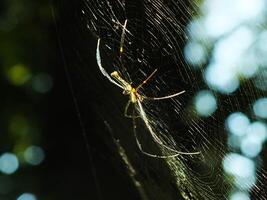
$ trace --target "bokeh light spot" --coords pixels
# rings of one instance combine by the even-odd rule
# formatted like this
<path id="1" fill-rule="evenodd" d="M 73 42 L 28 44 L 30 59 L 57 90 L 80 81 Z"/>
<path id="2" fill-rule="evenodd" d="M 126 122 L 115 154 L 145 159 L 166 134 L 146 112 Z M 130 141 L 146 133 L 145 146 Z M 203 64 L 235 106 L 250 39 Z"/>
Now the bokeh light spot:
<path id="1" fill-rule="evenodd" d="M 230 200 L 250 200 L 250 198 L 247 193 L 241 192 L 236 192 L 232 194 L 231 193 Z"/>
<path id="2" fill-rule="evenodd" d="M 234 153 L 230 153 L 226 155 L 223 161 L 223 167 L 225 171 L 226 172 L 236 177 L 243 178 L 248 178 L 252 176 L 255 176 L 255 163 L 251 160 L 250 159 L 238 154 Z"/>
<path id="3" fill-rule="evenodd" d="M 7 174 L 11 174 L 15 172 L 19 167 L 19 163 L 18 159 L 15 154 L 9 153 L 3 153 L 5 154 L 1 155 L 0 160 L 0 171 L 3 173 Z"/>
<path id="4" fill-rule="evenodd" d="M 257 57 L 259 60 L 262 66 L 266 66 L 267 62 L 267 60 L 266 56 L 265 56 L 267 52 L 267 48 L 265 44 L 267 43 L 267 30 L 266 30 L 264 31 L 263 31 L 259 34 L 257 42 L 257 50 L 258 48 L 257 54 L 258 56 Z"/>
<path id="5" fill-rule="evenodd" d="M 217 104 L 215 96 L 209 91 L 207 90 L 203 90 L 198 93 L 195 98 L 195 106 L 196 110 L 200 116 L 205 116 L 205 117 L 209 116 L 214 113 L 217 108 Z"/>
<path id="6" fill-rule="evenodd" d="M 245 78 L 251 78 L 255 76 L 258 72 L 259 70 L 258 59 L 259 61 L 258 55 L 256 55 L 252 53 L 244 53 L 242 57 L 243 58 L 238 60 L 240 61 L 237 66 L 239 74 Z"/>
<path id="7" fill-rule="evenodd" d="M 266 124 L 262 122 L 257 121 L 252 123 L 248 126 L 246 133 L 246 137 L 250 137 L 248 138 L 252 140 L 256 140 L 260 143 L 262 143 L 266 141 L 267 137 L 267 128 Z"/>
<path id="8" fill-rule="evenodd" d="M 16 199 L 19 200 L 37 200 L 36 196 L 30 193 L 25 193 L 21 195 Z"/>
<path id="9" fill-rule="evenodd" d="M 237 0 L 236 5 L 236 9 L 238 13 L 239 17 L 245 20 L 252 19 L 256 19 L 260 18 L 260 17 L 263 13 L 264 9 L 266 5 L 266 4 L 265 0 Z"/>
<path id="10" fill-rule="evenodd" d="M 205 26 L 207 34 L 211 37 L 217 38 L 226 33 L 230 31 L 241 23 L 247 20 L 252 21 L 252 20 L 259 21 L 261 20 L 264 13 L 264 9 L 266 6 L 265 0 L 238 0 L 234 1 L 228 0 L 208 0 L 204 2 L 203 12 L 206 13 L 205 18 Z"/>
<path id="11" fill-rule="evenodd" d="M 184 54 L 187 61 L 187 62 L 196 67 L 200 65 L 205 63 L 206 62 L 206 58 L 207 54 L 205 48 L 200 43 L 194 42 L 188 42 L 184 49 Z"/>
<path id="12" fill-rule="evenodd" d="M 222 93 L 226 93 L 226 94 L 234 92 L 239 86 L 239 81 L 236 75 L 231 68 L 226 67 L 224 64 L 220 63 L 211 63 L 207 68 L 204 75 L 206 77 L 204 77 L 206 81 L 210 88 L 218 91 Z"/>
<path id="13" fill-rule="evenodd" d="M 41 163 L 44 159 L 44 155 L 45 156 L 44 152 L 42 148 L 37 146 L 31 146 L 27 148 L 24 153 L 24 157 L 25 161 L 32 165 L 37 165 Z"/>
<path id="14" fill-rule="evenodd" d="M 239 149 L 240 147 L 240 145 L 242 137 L 238 136 L 239 135 L 230 134 L 228 137 L 228 143 L 229 147 L 236 149 Z"/>
<path id="15" fill-rule="evenodd" d="M 263 68 L 265 69 L 260 69 L 257 74 L 254 80 L 252 81 L 254 81 L 254 85 L 259 89 L 263 91 L 267 91 L 267 68 Z M 267 66 L 267 62 L 266 60 L 266 64 Z M 267 51 L 266 52 L 267 54 Z"/>
<path id="16" fill-rule="evenodd" d="M 201 41 L 205 40 L 206 36 L 207 38 L 206 32 L 203 26 L 204 26 L 203 24 L 203 20 L 201 18 L 197 18 L 195 19 L 188 24 L 187 29 L 188 35 L 190 36 L 191 40 L 197 41 Z"/>
<path id="17" fill-rule="evenodd" d="M 241 190 L 248 190 L 252 189 L 255 186 L 257 179 L 255 174 L 252 175 L 251 173 L 251 176 L 247 177 L 238 177 L 240 176 L 235 177 L 234 181 L 236 186 Z"/>
<path id="18" fill-rule="evenodd" d="M 255 102 L 253 106 L 253 110 L 256 116 L 263 118 L 267 118 L 267 98 L 261 98 L 259 99 Z"/>
<path id="19" fill-rule="evenodd" d="M 231 68 L 230 70 L 234 73 L 238 71 L 235 68 L 239 65 L 237 64 L 242 58 L 242 56 L 247 49 L 252 44 L 255 39 L 255 34 L 249 28 L 245 26 L 241 26 L 227 37 L 220 39 L 215 45 L 214 49 L 213 58 L 216 62 L 220 63 L 225 67 Z"/>
<path id="20" fill-rule="evenodd" d="M 227 118 L 226 123 L 226 127 L 228 128 L 229 132 L 233 134 L 238 136 L 242 136 L 245 135 L 247 129 L 250 123 L 250 122 L 247 116 L 244 114 L 240 112 L 236 112 L 234 113 L 233 113 Z"/>
<path id="21" fill-rule="evenodd" d="M 53 81 L 50 75 L 49 74 L 41 73 L 33 77 L 32 84 L 33 89 L 38 92 L 43 93 L 47 92 L 51 89 L 53 85 Z"/>
<path id="22" fill-rule="evenodd" d="M 245 156 L 250 157 L 252 158 L 257 156 L 261 151 L 262 149 L 262 145 L 260 141 L 255 137 L 246 137 L 244 138 L 243 138 L 241 143 L 241 147 L 240 147 L 242 152 Z"/>
<path id="23" fill-rule="evenodd" d="M 31 78 L 31 73 L 29 69 L 25 66 L 21 64 L 17 64 L 8 69 L 7 73 L 7 77 L 10 83 L 17 86 L 23 85 L 25 83 Z"/>

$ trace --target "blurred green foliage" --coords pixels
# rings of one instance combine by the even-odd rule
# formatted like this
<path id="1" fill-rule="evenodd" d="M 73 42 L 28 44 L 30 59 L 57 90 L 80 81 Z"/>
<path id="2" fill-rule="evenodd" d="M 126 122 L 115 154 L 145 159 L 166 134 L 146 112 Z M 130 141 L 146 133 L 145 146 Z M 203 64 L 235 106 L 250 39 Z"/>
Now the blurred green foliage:
<path id="1" fill-rule="evenodd" d="M 51 13 L 51 2 L 43 0 L 38 1 L 28 0 L 2 0 L 0 3 L 0 42 L 1 90 L 2 96 L 0 118 L 1 118 L 0 127 L 1 136 L 0 145 L 0 199 L 8 199 L 29 200 L 42 199 L 41 194 L 38 193 L 38 183 L 34 174 L 27 175 L 32 169 L 34 165 L 42 164 L 44 157 L 43 146 L 44 129 L 44 125 L 40 109 L 35 108 L 41 105 L 42 101 L 53 87 L 53 79 L 50 75 L 53 69 L 53 65 L 55 57 L 55 47 L 56 43 L 54 35 L 53 19 Z M 14 166 L 17 158 L 19 162 L 19 167 Z M 22 178 L 24 181 L 17 181 Z"/>

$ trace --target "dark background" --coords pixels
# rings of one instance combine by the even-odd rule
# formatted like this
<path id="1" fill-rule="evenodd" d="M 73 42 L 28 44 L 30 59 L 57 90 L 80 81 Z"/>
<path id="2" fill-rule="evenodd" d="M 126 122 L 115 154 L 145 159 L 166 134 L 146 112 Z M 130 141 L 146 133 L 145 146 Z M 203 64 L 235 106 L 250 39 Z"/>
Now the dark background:
<path id="1" fill-rule="evenodd" d="M 166 168 L 163 162 L 140 155 L 132 134 L 132 121 L 123 117 L 123 109 L 128 97 L 122 98 L 119 90 L 107 81 L 99 71 L 96 64 L 95 51 L 97 37 L 87 27 L 87 22 L 81 12 L 84 7 L 83 1 L 63 1 L 48 2 L 44 0 L 37 1 L 29 0 L 2 0 L 0 4 L 0 62 L 1 70 L 0 83 L 1 95 L 0 130 L 0 156 L 9 151 L 18 157 L 20 165 L 15 172 L 9 175 L 0 173 L 0 199 L 16 199 L 23 193 L 33 193 L 38 200 L 47 199 L 54 200 L 65 199 L 138 199 L 139 195 L 118 152 L 115 140 L 119 138 L 122 146 L 126 148 L 140 173 L 136 177 L 144 182 L 150 192 L 157 191 L 154 195 L 161 199 L 160 194 L 165 195 L 162 191 L 166 192 L 167 199 L 177 199 L 179 194 L 172 178 L 167 171 L 160 171 Z M 22 155 L 28 147 L 34 145 L 39 146 L 44 150 L 45 158 L 39 165 L 33 166 L 26 162 Z M 220 145 L 222 140 L 210 131 L 209 141 L 213 143 L 215 150 L 208 148 L 210 155 L 215 159 L 208 162 L 207 166 L 197 166 L 198 172 L 208 170 L 213 160 L 219 167 L 221 159 L 216 157 L 217 141 Z M 52 85 L 45 79 L 38 80 L 47 90 L 36 90 L 36 78 L 39 74 L 44 74 L 52 80 Z M 219 126 L 209 118 L 206 123 L 213 125 L 216 131 L 224 125 Z M 225 188 L 218 184 L 213 187 L 223 193 Z M 228 109 L 231 101 L 222 101 Z M 220 134 L 223 139 L 226 145 L 226 135 Z M 212 176 L 217 176 L 217 167 Z M 192 192 L 185 187 L 183 192 Z M 181 20 L 186 24 L 189 18 Z M 261 187 L 265 188 L 263 179 Z M 201 87 L 204 83 L 195 84 Z M 33 199 L 17 199 L 20 200 L 35 200 Z M 261 197 L 256 190 L 256 196 Z M 197 78 L 202 78 L 200 73 Z M 204 126 L 209 130 L 210 126 Z M 212 183 L 214 177 L 210 177 Z M 224 175 L 220 174 L 222 180 Z"/>
<path id="2" fill-rule="evenodd" d="M 119 168 L 112 163 L 107 155 L 95 150 L 101 143 L 101 139 L 89 136 L 85 137 L 83 133 L 84 126 L 80 122 L 78 109 L 75 103 L 75 94 L 70 90 L 72 84 L 68 78 L 68 71 L 62 49 L 72 45 L 72 41 L 61 40 L 65 38 L 78 37 L 79 33 L 75 35 L 71 32 L 62 33 L 62 25 L 80 26 L 80 21 L 75 14 L 80 5 L 66 2 L 59 2 L 55 3 L 44 1 L 4 1 L 0 2 L 0 38 L 1 48 L 0 52 L 1 77 L 1 128 L 0 153 L 11 152 L 19 156 L 29 145 L 38 145 L 44 150 L 45 158 L 39 166 L 32 166 L 24 162 L 23 158 L 18 156 L 20 162 L 20 166 L 17 171 L 10 175 L 0 174 L 0 184 L 2 188 L 0 194 L 0 199 L 17 199 L 22 193 L 33 193 L 37 199 L 49 199 L 53 200 L 66 199 L 137 199 L 135 192 L 123 168 Z M 38 92 L 33 89 L 33 77 L 40 73 L 44 73 L 52 78 L 53 85 L 48 91 Z M 105 128 L 95 129 L 100 126 L 99 119 L 88 104 L 86 111 L 90 117 L 90 134 L 95 135 L 102 134 L 100 130 Z M 14 135 L 9 129 L 8 125 L 16 115 L 22 116 L 27 123 L 17 127 Z M 10 78 L 8 74 L 17 64 L 21 64 L 26 71 Z M 91 50 L 88 57 L 87 65 L 96 65 L 92 46 L 87 48 Z M 22 133 L 23 125 L 35 130 Z"/>

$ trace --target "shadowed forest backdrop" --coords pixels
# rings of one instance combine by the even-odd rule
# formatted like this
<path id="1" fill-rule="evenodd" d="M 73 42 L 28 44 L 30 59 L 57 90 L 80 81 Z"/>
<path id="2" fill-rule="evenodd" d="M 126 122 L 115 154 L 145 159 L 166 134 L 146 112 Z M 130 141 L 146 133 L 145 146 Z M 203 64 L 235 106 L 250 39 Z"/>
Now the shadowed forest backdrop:
<path id="1" fill-rule="evenodd" d="M 58 41 L 55 24 L 52 14 L 53 3 L 46 1 L 5 1 L 0 1 L 0 40 L 1 90 L 2 98 L 1 102 L 0 151 L 1 155 L 0 162 L 0 199 L 7 200 L 15 199 L 22 200 L 48 199 L 53 200 L 66 199 L 96 199 L 96 187 L 91 172 L 90 161 L 81 129 L 66 76 Z M 129 191 L 126 180 L 121 180 L 119 171 L 111 166 L 108 160 L 98 155 L 95 165 L 102 172 L 99 181 L 103 183 L 107 195 L 118 197 L 118 193 L 126 195 Z M 67 24 L 72 16 L 70 12 L 63 22 Z M 96 123 L 92 117 L 92 125 Z M 65 5 L 68 10 L 72 7 Z M 113 180 L 117 184 L 112 184 Z"/>
<path id="2" fill-rule="evenodd" d="M 227 0 L 183 1 L 138 0 L 132 1 L 92 1 L 88 0 L 47 2 L 43 0 L 36 2 L 32 0 L 2 0 L 0 4 L 0 54 L 2 102 L 0 116 L 0 199 L 9 200 L 110 199 L 226 199 L 235 200 L 266 199 L 266 176 L 267 104 L 267 61 L 266 4 L 265 0 L 249 0 L 232 2 Z M 135 87 L 157 67 L 158 72 L 153 80 L 141 91 L 149 96 L 160 96 L 186 89 L 185 94 L 178 98 L 161 102 L 144 103 L 144 108 L 155 129 L 163 135 L 174 137 L 170 144 L 186 152 L 201 151 L 201 156 L 182 156 L 172 159 L 158 159 L 150 158 L 142 154 L 136 145 L 132 121 L 122 115 L 127 98 L 102 75 L 97 65 L 95 53 L 97 38 L 101 38 L 101 53 L 103 64 L 108 73 L 117 70 L 126 77 L 130 76 Z M 146 149 L 156 154 L 169 153 L 152 144 L 144 125 L 138 120 L 136 131 Z M 128 19 L 125 40 L 124 70 L 118 56 L 123 24 Z"/>

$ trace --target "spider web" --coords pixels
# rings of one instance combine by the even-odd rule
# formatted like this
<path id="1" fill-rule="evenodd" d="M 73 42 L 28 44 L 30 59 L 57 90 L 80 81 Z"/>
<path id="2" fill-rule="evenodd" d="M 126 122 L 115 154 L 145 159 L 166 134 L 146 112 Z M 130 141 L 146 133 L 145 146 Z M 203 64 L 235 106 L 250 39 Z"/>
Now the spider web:
<path id="1" fill-rule="evenodd" d="M 249 79 L 234 93 L 221 93 L 213 87 L 208 85 L 203 77 L 206 71 L 205 67 L 212 59 L 206 60 L 198 70 L 190 65 L 195 65 L 190 57 L 186 63 L 183 53 L 187 45 L 198 32 L 188 28 L 196 18 L 201 4 L 184 1 L 142 0 L 128 1 L 118 0 L 94 1 L 84 0 L 81 11 L 81 19 L 87 28 L 87 34 L 91 33 L 97 38 L 101 38 L 101 45 L 100 49 L 102 60 L 102 65 L 109 74 L 114 71 L 118 71 L 127 82 L 136 87 L 157 68 L 158 70 L 154 77 L 140 89 L 140 93 L 146 96 L 155 97 L 164 96 L 185 90 L 184 94 L 174 98 L 158 101 L 143 101 L 142 105 L 153 130 L 170 148 L 185 152 L 193 152 L 200 151 L 201 155 L 181 155 L 177 157 L 170 157 L 162 160 L 149 158 L 141 154 L 134 142 L 131 120 L 126 121 L 123 117 L 123 106 L 127 99 L 122 102 L 120 95 L 120 88 L 113 88 L 107 92 L 106 96 L 117 96 L 113 93 L 118 93 L 118 100 L 114 97 L 113 101 L 103 102 L 104 106 L 97 106 L 96 112 L 106 114 L 100 114 L 112 133 L 115 142 L 119 148 L 114 150 L 118 150 L 125 163 L 130 169 L 129 174 L 143 199 L 230 199 L 232 194 L 238 191 L 235 182 L 235 177 L 226 173 L 223 168 L 223 162 L 228 152 L 239 151 L 229 146 L 228 131 L 225 125 L 226 120 L 231 113 L 237 111 L 249 114 L 251 105 L 260 97 L 264 96 L 264 92 L 254 87 L 254 82 L 262 86 L 263 78 Z M 154 142 L 143 120 L 135 119 L 136 127 L 135 132 L 143 148 L 148 152 L 160 155 L 167 155 L 171 152 Z M 200 116 L 195 107 L 196 96 L 199 92 L 210 89 L 217 99 L 217 110 L 206 116 Z M 252 199 L 265 199 L 264 189 L 265 173 L 263 163 L 256 168 L 257 181 L 247 191 L 245 186 L 250 184 L 250 180 L 243 180 L 244 187 L 240 187 L 242 192 L 250 193 Z M 97 83 L 110 83 L 107 79 L 91 76 L 89 70 L 96 71 L 88 68 L 77 69 L 84 74 L 85 83 L 89 76 L 96 85 L 88 85 L 87 88 L 95 87 L 95 91 L 102 91 Z M 123 27 L 126 19 L 127 23 L 124 45 L 124 51 L 121 58 L 119 52 Z M 217 38 L 201 38 L 200 40 L 206 42 L 210 39 L 209 50 L 210 58 Z M 96 47 L 96 43 L 90 43 L 93 51 Z M 80 65 L 85 65 L 89 62 L 83 59 Z M 121 117 L 115 116 L 114 112 L 121 113 Z M 94 93 L 100 99 L 101 93 Z M 123 134 L 119 129 L 127 130 Z M 122 123 L 118 127 L 118 120 Z"/>

